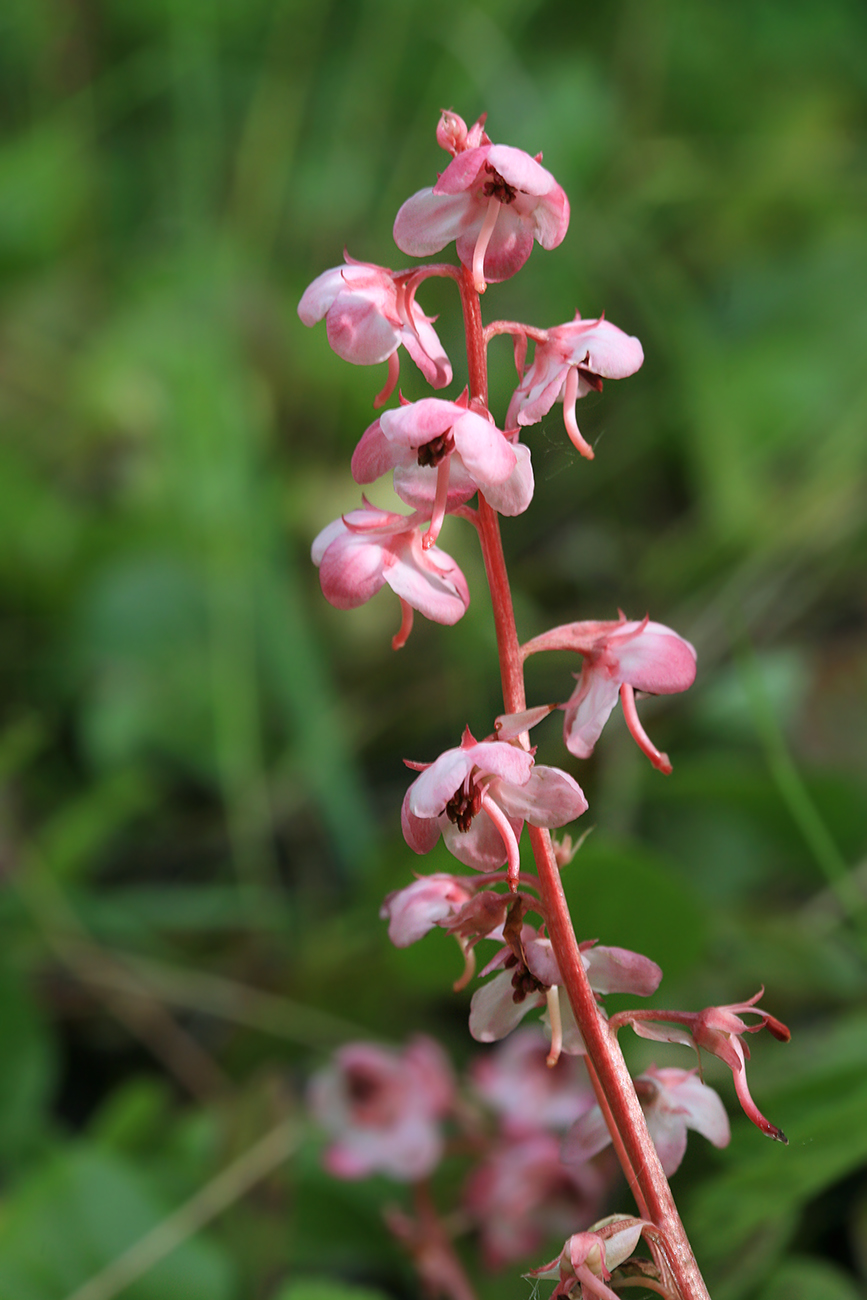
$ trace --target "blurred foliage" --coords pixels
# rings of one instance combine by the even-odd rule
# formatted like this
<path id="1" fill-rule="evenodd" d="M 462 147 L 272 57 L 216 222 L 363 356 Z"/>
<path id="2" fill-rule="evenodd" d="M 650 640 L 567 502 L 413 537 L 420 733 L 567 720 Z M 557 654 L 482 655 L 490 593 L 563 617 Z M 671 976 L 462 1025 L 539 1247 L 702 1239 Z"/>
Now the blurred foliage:
<path id="1" fill-rule="evenodd" d="M 783 1150 L 737 1118 L 729 1151 L 692 1149 L 674 1187 L 716 1298 L 863 1297 L 867 1278 L 865 938 L 867 735 L 867 224 L 867 12 L 861 0 L 612 1 L 518 0 L 6 0 L 0 12 L 0 688 L 4 960 L 0 992 L 0 1300 L 109 1300 L 110 1296 L 285 1300 L 412 1293 L 412 1278 L 381 1224 L 375 1192 L 326 1179 L 313 1140 L 298 1138 L 305 1075 L 353 1033 L 393 1040 L 423 1026 L 467 1058 L 466 997 L 449 992 L 458 957 L 440 933 L 405 953 L 389 948 L 376 908 L 416 867 L 398 832 L 404 757 L 431 759 L 469 724 L 481 736 L 500 710 L 489 608 L 470 530 L 455 525 L 444 542 L 470 578 L 474 605 L 453 631 L 418 622 L 400 656 L 387 646 L 399 615 L 389 592 L 349 615 L 326 606 L 307 554 L 316 531 L 359 500 L 347 464 L 384 377 L 344 365 L 294 313 L 305 284 L 343 255 L 402 266 L 390 235 L 397 206 L 445 165 L 433 135 L 440 107 L 487 118 L 492 137 L 544 155 L 573 202 L 567 240 L 485 297 L 485 313 L 546 325 L 601 312 L 643 341 L 647 360 L 639 375 L 581 403 L 582 429 L 599 454 L 579 464 L 555 410 L 532 434 L 536 506 L 504 530 L 523 635 L 560 621 L 648 611 L 697 643 L 701 677 L 689 697 L 642 706 L 653 736 L 676 760 L 670 780 L 650 771 L 615 721 L 580 776 L 596 829 L 564 878 L 581 934 L 646 950 L 667 972 L 659 1005 L 737 1001 L 766 985 L 765 1003 L 794 1027 L 792 1045 L 754 1044 L 752 1092 L 792 1141 Z M 421 294 L 456 365 L 455 395 L 463 383 L 453 289 L 436 282 Z M 563 698 L 573 666 L 553 655 L 529 666 L 531 699 Z M 503 413 L 515 377 L 507 343 L 492 347 L 494 412 Z M 482 1295 L 526 1295 L 524 1281 L 482 1280 Z M 564 761 L 554 725 L 540 729 L 540 757 Z M 405 365 L 403 391 L 420 397 L 423 384 Z"/>

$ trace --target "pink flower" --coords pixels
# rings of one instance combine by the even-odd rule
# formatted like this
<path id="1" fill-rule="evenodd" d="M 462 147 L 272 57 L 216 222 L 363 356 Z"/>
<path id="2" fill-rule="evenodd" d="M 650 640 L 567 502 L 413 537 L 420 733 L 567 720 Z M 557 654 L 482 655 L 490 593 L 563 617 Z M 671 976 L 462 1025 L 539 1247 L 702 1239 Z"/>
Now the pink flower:
<path id="1" fill-rule="evenodd" d="M 471 1003 L 469 1025 L 471 1036 L 482 1042 L 498 1041 L 511 1033 L 530 1010 L 546 1008 L 553 1048 L 546 1059 L 553 1063 L 562 1051 L 569 1055 L 582 1055 L 586 1049 L 568 1000 L 559 998 L 559 988 L 563 983 L 550 940 L 525 924 L 519 937 L 507 936 L 505 945 L 481 973 L 483 977 L 502 966 L 502 972 L 475 991 Z M 582 961 L 592 990 L 599 995 L 624 992 L 646 997 L 655 991 L 662 977 L 660 966 L 648 958 L 625 949 L 582 943 L 580 947 Z"/>
<path id="2" fill-rule="evenodd" d="M 428 853 L 442 836 L 450 852 L 468 867 L 487 872 L 498 869 L 508 862 L 510 881 L 516 885 L 520 869 L 518 841 L 525 819 L 535 826 L 560 826 L 580 816 L 588 808 L 585 796 L 573 778 L 558 769 L 535 765 L 531 753 L 503 741 L 476 742 L 467 727 L 459 747 L 446 751 L 431 765 L 416 765 L 421 772 L 404 797 L 401 826 L 407 843 L 418 854 Z"/>
<path id="3" fill-rule="evenodd" d="M 573 650 L 583 655 L 584 660 L 576 689 L 565 706 L 564 741 L 570 752 L 581 758 L 589 757 L 619 694 L 628 728 L 641 749 L 659 771 L 670 773 L 672 769 L 668 756 L 655 748 L 642 728 L 636 710 L 634 693 L 635 689 L 651 694 L 668 694 L 683 691 L 693 684 L 696 670 L 696 654 L 693 646 L 669 628 L 648 620 L 628 621 L 622 613 L 618 621 L 603 622 L 587 621 L 561 626 L 541 635 L 525 645 L 524 655 L 546 650 Z"/>
<path id="4" fill-rule="evenodd" d="M 351 1043 L 338 1050 L 333 1064 L 312 1078 L 308 1100 L 315 1117 L 333 1139 L 324 1156 L 326 1168 L 336 1177 L 355 1180 L 380 1171 L 399 1181 L 414 1181 L 428 1176 L 438 1164 L 444 1147 L 439 1122 L 452 1106 L 455 1088 L 451 1068 L 441 1048 L 431 1039 L 419 1035 L 400 1053 L 366 1043 Z"/>
<path id="5" fill-rule="evenodd" d="M 424 548 L 421 526 L 427 517 L 418 512 L 410 517 L 377 509 L 366 502 L 363 508 L 351 512 L 326 527 L 316 538 L 312 547 L 312 559 L 320 569 L 320 581 L 325 598 L 338 609 L 354 608 L 366 602 L 386 583 L 401 598 L 402 626 L 391 643 L 395 649 L 404 644 L 412 627 L 412 611 L 417 610 L 436 623 L 455 624 L 469 605 L 469 591 L 463 574 L 451 558 L 436 547 Z"/>
<path id="6" fill-rule="evenodd" d="M 779 1041 L 790 1041 L 790 1031 L 782 1022 L 755 1005 L 764 993 L 761 989 L 753 998 L 743 1003 L 705 1009 L 697 1016 L 693 1030 L 693 1038 L 697 1048 L 703 1048 L 724 1061 L 732 1071 L 736 1093 L 744 1111 L 753 1123 L 769 1136 L 786 1144 L 785 1134 L 765 1118 L 754 1103 L 748 1088 L 746 1074 L 746 1061 L 750 1056 L 749 1050 L 741 1040 L 744 1033 L 755 1033 L 766 1027 Z M 759 1021 L 749 1026 L 740 1016 L 740 1012 L 758 1015 Z"/>
<path id="7" fill-rule="evenodd" d="M 312 326 L 325 316 L 328 340 L 333 350 L 344 359 L 355 364 L 366 365 L 389 361 L 389 380 L 376 402 L 380 406 L 395 389 L 399 373 L 398 347 L 403 345 L 433 388 L 442 388 L 452 381 L 452 369 L 431 322 L 416 303 L 412 271 L 396 273 L 374 264 L 358 262 L 344 254 L 347 266 L 328 269 L 307 288 L 298 306 L 298 314 L 305 325 Z"/>
<path id="8" fill-rule="evenodd" d="M 576 1233 L 567 1239 L 559 1256 L 545 1265 L 530 1271 L 529 1277 L 560 1277 L 550 1300 L 559 1300 L 576 1292 L 587 1300 L 590 1296 L 598 1300 L 618 1300 L 618 1294 L 605 1284 L 611 1277 L 613 1270 L 628 1259 L 637 1246 L 644 1228 L 653 1226 L 643 1220 L 621 1215 L 612 1215 L 602 1220 L 586 1232 Z"/>
<path id="9" fill-rule="evenodd" d="M 477 292 L 484 292 L 486 282 L 500 282 L 515 274 L 529 258 L 534 239 L 547 249 L 557 247 L 564 237 L 569 223 L 569 205 L 565 193 L 541 163 L 515 147 L 493 144 L 483 130 L 483 117 L 468 131 L 458 115 L 448 113 L 441 121 L 437 139 L 455 156 L 433 188 L 422 189 L 402 205 L 394 225 L 394 239 L 401 251 L 422 258 L 440 250 L 455 238 L 459 259 L 472 272 Z"/>
<path id="10" fill-rule="evenodd" d="M 502 514 L 512 516 L 524 512 L 532 500 L 533 480 L 529 449 L 502 434 L 487 415 L 468 408 L 466 391 L 456 402 L 431 397 L 384 412 L 366 431 L 353 454 L 352 473 L 357 483 L 369 483 L 393 468 L 395 492 L 409 505 L 432 512 L 431 526 L 424 545 L 435 542 L 446 511 L 455 509 L 481 490 L 491 505 Z"/>
<path id="11" fill-rule="evenodd" d="M 380 917 L 389 920 L 389 937 L 396 947 L 407 947 L 420 939 L 436 925 L 447 925 L 473 896 L 473 888 L 459 878 L 445 873 L 436 873 L 426 877 L 420 877 L 402 890 L 392 892 L 386 897 L 380 910 Z"/>
<path id="12" fill-rule="evenodd" d="M 480 1226 L 482 1246 L 487 1266 L 499 1268 L 527 1254 L 552 1235 L 569 1230 L 576 1222 L 592 1218 L 598 1209 L 607 1181 L 605 1175 L 592 1165 L 566 1167 L 559 1158 L 560 1139 L 554 1134 L 538 1131 L 501 1138 L 487 1159 L 474 1170 L 467 1182 L 464 1200 L 467 1209 Z"/>
<path id="13" fill-rule="evenodd" d="M 579 432 L 575 414 L 575 401 L 592 390 L 602 391 L 602 379 L 620 379 L 635 373 L 643 363 L 643 350 L 637 338 L 628 335 L 601 317 L 597 320 L 583 320 L 577 312 L 574 321 L 548 330 L 546 341 L 536 343 L 533 362 L 512 397 L 506 420 L 507 426 L 533 424 L 541 420 L 558 398 L 564 402 L 564 422 L 570 438 L 582 456 L 592 459 L 595 453 Z"/>
<path id="14" fill-rule="evenodd" d="M 630 1023 L 639 1036 L 658 1041 L 680 1043 L 708 1051 L 723 1061 L 732 1071 L 736 1094 L 747 1117 L 765 1134 L 785 1144 L 788 1140 L 782 1130 L 770 1123 L 758 1109 L 749 1092 L 746 1075 L 746 1062 L 750 1057 L 749 1049 L 741 1040 L 744 1033 L 756 1033 L 766 1027 L 778 1041 L 789 1042 L 791 1035 L 786 1025 L 756 1005 L 765 990 L 760 990 L 754 997 L 742 1003 L 707 1008 L 698 1013 L 663 1011 L 648 1013 L 622 1013 L 624 1023 Z M 756 1024 L 747 1024 L 739 1013 L 754 1014 L 759 1018 Z M 671 1022 L 671 1024 L 649 1023 L 650 1021 Z"/>
<path id="15" fill-rule="evenodd" d="M 574 1056 L 561 1055 L 554 1067 L 548 1064 L 548 1045 L 543 1034 L 537 1029 L 526 1027 L 516 1031 L 499 1047 L 476 1059 L 471 1068 L 471 1079 L 479 1096 L 500 1115 L 505 1132 L 512 1134 L 541 1129 L 565 1129 L 594 1105 L 594 1097 L 583 1063 Z"/>
<path id="16" fill-rule="evenodd" d="M 719 1148 L 726 1146 L 730 1139 L 730 1127 L 724 1107 L 717 1093 L 698 1078 L 695 1071 L 672 1068 L 658 1069 L 652 1065 L 635 1080 L 636 1090 L 646 1117 L 648 1128 L 665 1172 L 669 1177 L 677 1170 L 685 1154 L 688 1128 L 697 1131 Z M 599 1105 L 592 1105 L 576 1122 L 567 1136 L 563 1150 L 563 1160 L 582 1163 L 591 1158 L 612 1141 Z"/>

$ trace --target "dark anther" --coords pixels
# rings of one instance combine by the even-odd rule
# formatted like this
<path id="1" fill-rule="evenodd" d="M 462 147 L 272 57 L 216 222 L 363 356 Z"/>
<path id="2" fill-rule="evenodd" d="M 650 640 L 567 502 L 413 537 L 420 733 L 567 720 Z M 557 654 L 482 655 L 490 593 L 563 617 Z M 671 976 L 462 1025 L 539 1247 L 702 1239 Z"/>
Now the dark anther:
<path id="1" fill-rule="evenodd" d="M 546 992 L 548 987 L 537 979 L 522 963 L 514 972 L 511 982 L 513 990 L 512 999 L 514 1003 L 518 1004 L 524 1001 L 528 995 L 540 992 Z"/>
<path id="2" fill-rule="evenodd" d="M 517 190 L 506 181 L 491 164 L 485 164 L 485 172 L 491 176 L 490 180 L 485 182 L 483 189 L 484 196 L 493 197 L 503 204 L 511 204 L 517 198 Z"/>
<path id="3" fill-rule="evenodd" d="M 418 448 L 418 465 L 424 467 L 437 467 L 443 459 L 454 450 L 454 439 L 449 429 L 445 434 L 439 435 L 429 442 L 422 445 Z"/>
<path id="4" fill-rule="evenodd" d="M 482 793 L 471 780 L 468 791 L 462 784 L 446 805 L 445 811 L 450 821 L 463 833 L 469 832 L 473 819 L 480 811 L 482 798 Z"/>
<path id="5" fill-rule="evenodd" d="M 598 392 L 603 392 L 603 382 L 601 377 L 593 372 L 585 368 L 585 363 L 590 360 L 588 352 L 582 362 L 578 363 L 577 367 L 579 375 L 591 388 Z"/>

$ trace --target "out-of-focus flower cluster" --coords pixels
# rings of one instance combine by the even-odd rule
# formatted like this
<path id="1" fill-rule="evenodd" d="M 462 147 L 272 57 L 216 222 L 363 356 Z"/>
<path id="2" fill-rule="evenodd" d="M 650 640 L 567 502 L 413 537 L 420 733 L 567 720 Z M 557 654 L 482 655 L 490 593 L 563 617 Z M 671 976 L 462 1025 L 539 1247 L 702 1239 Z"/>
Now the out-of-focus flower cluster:
<path id="1" fill-rule="evenodd" d="M 432 1039 L 418 1035 L 402 1051 L 368 1043 L 347 1044 L 310 1083 L 309 1100 L 313 1114 L 329 1138 L 323 1156 L 326 1168 L 337 1177 L 356 1180 L 379 1172 L 406 1184 L 428 1179 L 448 1157 L 464 1165 L 461 1204 L 467 1223 L 478 1235 L 486 1263 L 494 1269 L 523 1258 L 546 1243 L 592 1223 L 601 1212 L 616 1176 L 616 1164 L 608 1147 L 608 1136 L 581 1058 L 563 1054 L 552 1067 L 546 1039 L 539 1029 L 521 1027 L 499 1046 L 473 1059 L 460 1082 L 441 1048 Z M 728 1124 L 719 1097 L 690 1071 L 651 1069 L 638 1079 L 638 1090 L 667 1172 L 673 1172 L 684 1155 L 687 1128 L 697 1129 L 719 1146 L 728 1142 Z"/>

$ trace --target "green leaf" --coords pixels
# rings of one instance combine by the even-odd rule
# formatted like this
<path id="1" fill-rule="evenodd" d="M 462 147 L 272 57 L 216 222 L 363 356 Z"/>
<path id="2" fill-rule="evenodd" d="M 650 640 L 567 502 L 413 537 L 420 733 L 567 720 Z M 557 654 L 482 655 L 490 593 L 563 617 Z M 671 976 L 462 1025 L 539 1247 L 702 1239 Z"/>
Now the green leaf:
<path id="1" fill-rule="evenodd" d="M 54 1046 L 35 1002 L 26 986 L 15 971 L 7 966 L 0 968 L 0 1060 L 3 1064 L 0 1070 L 0 1159 L 7 1161 L 15 1159 L 33 1147 L 45 1135 L 47 1106 L 53 1089 L 56 1064 Z"/>
<path id="2" fill-rule="evenodd" d="M 819 1297 L 823 1300 L 862 1300 L 863 1292 L 849 1276 L 835 1266 L 814 1258 L 803 1256 L 792 1256 L 780 1265 L 769 1284 L 759 1292 L 757 1300 L 815 1300 Z"/>
<path id="3" fill-rule="evenodd" d="M 174 1207 L 161 1205 L 146 1181 L 134 1167 L 105 1152 L 80 1145 L 57 1156 L 6 1199 L 0 1230 L 0 1300 L 59 1300 L 94 1277 L 159 1224 Z M 232 1292 L 231 1268 L 221 1249 L 201 1236 L 187 1240 L 123 1290 L 123 1300 L 164 1300 L 168 1296 L 183 1296 L 185 1300 L 228 1300 Z"/>
<path id="4" fill-rule="evenodd" d="M 274 1300 L 386 1300 L 385 1293 L 379 1290 L 343 1283 L 332 1279 L 310 1278 L 291 1282 L 278 1293 Z"/>

